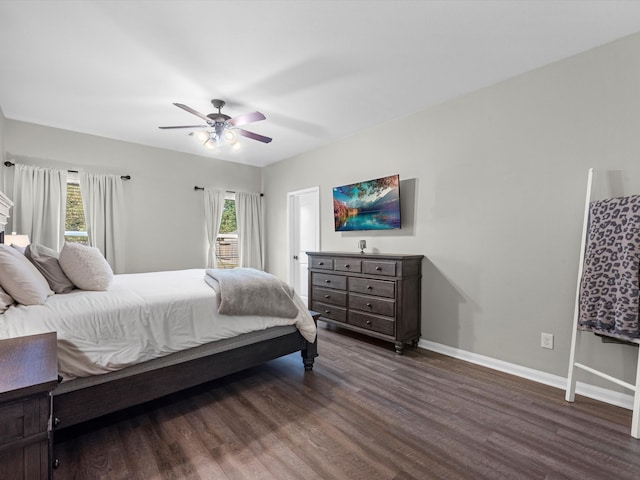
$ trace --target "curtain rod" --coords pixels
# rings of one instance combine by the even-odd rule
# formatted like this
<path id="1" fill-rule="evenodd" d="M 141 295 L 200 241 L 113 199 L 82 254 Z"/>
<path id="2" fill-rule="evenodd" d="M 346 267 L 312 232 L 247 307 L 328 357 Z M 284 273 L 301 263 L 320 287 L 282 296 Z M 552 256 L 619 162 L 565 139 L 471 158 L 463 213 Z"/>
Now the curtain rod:
<path id="1" fill-rule="evenodd" d="M 132 176 L 128 175 L 122 175 L 119 177 L 123 180 L 130 180 Z M 5 161 L 4 164 L 5 166 L 10 167 L 14 166 L 16 164 L 9 161 Z M 66 170 L 70 173 L 80 173 L 76 170 Z"/>
<path id="2" fill-rule="evenodd" d="M 204 187 L 194 186 L 194 190 L 196 191 L 201 190 L 205 190 L 205 188 Z M 231 193 L 235 194 L 237 192 L 233 191 L 228 191 L 227 189 L 226 193 Z M 260 193 L 261 198 L 263 196 L 265 195 L 262 193 Z"/>

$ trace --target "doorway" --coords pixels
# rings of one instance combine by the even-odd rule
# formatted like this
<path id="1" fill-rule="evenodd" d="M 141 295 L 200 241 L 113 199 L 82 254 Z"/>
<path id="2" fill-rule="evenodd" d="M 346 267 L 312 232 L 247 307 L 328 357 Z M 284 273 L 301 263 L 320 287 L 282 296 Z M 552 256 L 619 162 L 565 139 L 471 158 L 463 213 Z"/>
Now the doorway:
<path id="1" fill-rule="evenodd" d="M 320 247 L 320 235 L 319 186 L 288 193 L 289 233 L 289 242 L 290 248 L 289 252 L 290 272 L 291 283 L 298 295 L 308 304 L 308 259 L 305 251 L 318 251 Z"/>

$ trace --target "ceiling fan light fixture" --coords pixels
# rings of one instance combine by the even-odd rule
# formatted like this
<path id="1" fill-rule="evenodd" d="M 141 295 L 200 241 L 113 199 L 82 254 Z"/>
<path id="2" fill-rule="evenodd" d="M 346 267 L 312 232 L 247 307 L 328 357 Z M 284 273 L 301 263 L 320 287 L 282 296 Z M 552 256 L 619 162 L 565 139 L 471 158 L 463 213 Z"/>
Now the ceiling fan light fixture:
<path id="1" fill-rule="evenodd" d="M 197 131 L 199 132 L 195 132 L 195 137 L 198 142 L 203 145 L 210 139 L 210 135 L 209 132 L 205 131 Z"/>
<path id="2" fill-rule="evenodd" d="M 214 149 L 224 143 L 234 147 L 238 146 L 239 135 L 264 143 L 269 143 L 273 140 L 268 137 L 249 131 L 237 127 L 250 123 L 265 120 L 266 117 L 262 113 L 257 111 L 237 116 L 233 118 L 221 112 L 221 109 L 225 104 L 224 100 L 214 99 L 211 102 L 218 112 L 205 115 L 181 103 L 174 103 L 174 105 L 192 114 L 205 121 L 207 124 L 199 125 L 163 126 L 158 128 L 165 129 L 198 128 L 212 129 L 214 131 L 202 130 L 193 131 L 189 133 L 199 144 L 211 149 Z"/>
<path id="3" fill-rule="evenodd" d="M 204 142 L 204 144 L 203 145 L 209 149 L 213 150 L 216 149 L 217 145 L 217 142 L 215 137 L 214 136 L 210 136 L 208 140 Z"/>
<path id="4" fill-rule="evenodd" d="M 238 141 L 238 137 L 235 131 L 228 129 L 224 132 L 224 138 L 228 144 L 233 145 Z"/>

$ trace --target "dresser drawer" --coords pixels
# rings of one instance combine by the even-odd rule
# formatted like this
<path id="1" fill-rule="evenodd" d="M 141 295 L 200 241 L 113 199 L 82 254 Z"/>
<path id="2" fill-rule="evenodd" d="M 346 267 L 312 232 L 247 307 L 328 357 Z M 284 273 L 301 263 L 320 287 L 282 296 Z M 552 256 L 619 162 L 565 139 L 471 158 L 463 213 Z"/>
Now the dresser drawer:
<path id="1" fill-rule="evenodd" d="M 47 436 L 49 412 L 48 396 L 40 398 L 34 398 L 22 401 L 18 401 L 0 406 L 0 446 L 25 438 L 40 434 L 41 438 L 46 440 Z"/>
<path id="2" fill-rule="evenodd" d="M 315 301 L 312 301 L 312 305 L 311 309 L 320 313 L 324 317 L 341 322 L 346 322 L 347 314 L 346 308 L 339 307 L 337 306 Z"/>
<path id="3" fill-rule="evenodd" d="M 395 283 L 392 281 L 376 280 L 363 278 L 349 277 L 349 291 L 371 295 L 393 298 L 395 297 Z"/>
<path id="4" fill-rule="evenodd" d="M 348 322 L 349 324 L 374 331 L 380 333 L 393 336 L 395 333 L 395 323 L 393 319 L 384 318 L 379 316 L 362 313 L 354 311 L 349 311 Z"/>
<path id="5" fill-rule="evenodd" d="M 2 421 L 0 424 L 0 445 L 25 437 L 24 425 L 25 423 L 24 402 L 17 402 L 8 405 L 0 406 L 0 418 Z"/>
<path id="6" fill-rule="evenodd" d="M 317 286 L 322 286 L 337 289 L 346 290 L 347 280 L 345 276 L 329 274 L 317 273 L 312 273 L 312 285 Z"/>
<path id="7" fill-rule="evenodd" d="M 333 270 L 334 266 L 334 262 L 333 258 L 325 257 L 311 257 L 310 268 L 314 269 Z"/>
<path id="8" fill-rule="evenodd" d="M 397 276 L 397 262 L 387 261 L 372 261 L 364 260 L 362 263 L 362 272 L 366 274 L 374 275 Z"/>
<path id="9" fill-rule="evenodd" d="M 345 307 L 347 306 L 347 295 L 345 291 L 339 291 L 318 287 L 312 287 L 312 299 L 326 303 L 331 303 L 329 304 Z"/>
<path id="10" fill-rule="evenodd" d="M 362 260 L 358 259 L 353 259 L 345 258 L 347 259 L 338 258 L 335 259 L 334 268 L 337 271 L 361 273 Z"/>
<path id="11" fill-rule="evenodd" d="M 392 299 L 388 299 L 350 293 L 349 298 L 349 308 L 391 317 L 395 317 L 395 301 Z"/>

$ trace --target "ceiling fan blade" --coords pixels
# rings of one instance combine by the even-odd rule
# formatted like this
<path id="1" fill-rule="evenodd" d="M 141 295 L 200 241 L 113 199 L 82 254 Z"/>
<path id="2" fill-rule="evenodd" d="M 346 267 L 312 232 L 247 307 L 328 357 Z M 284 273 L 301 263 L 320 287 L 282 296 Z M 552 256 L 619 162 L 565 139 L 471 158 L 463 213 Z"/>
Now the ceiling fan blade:
<path id="1" fill-rule="evenodd" d="M 190 128 L 209 128 L 209 125 L 188 125 L 184 126 L 162 126 L 157 128 L 164 129 L 171 129 Z"/>
<path id="2" fill-rule="evenodd" d="M 235 131 L 240 135 L 265 143 L 270 143 L 273 139 L 265 136 L 264 136 L 242 129 L 236 129 Z"/>
<path id="3" fill-rule="evenodd" d="M 239 126 L 258 121 L 263 120 L 266 118 L 261 112 L 256 111 L 235 117 L 228 120 L 228 123 L 233 126 Z"/>
<path id="4" fill-rule="evenodd" d="M 183 104 L 178 103 L 174 103 L 174 105 L 188 112 L 193 114 L 206 121 L 207 123 L 210 119 L 205 115 Z"/>

